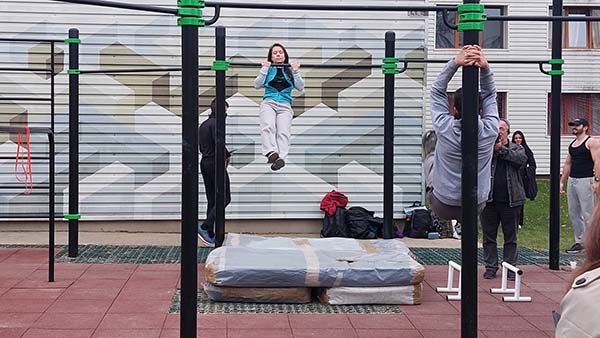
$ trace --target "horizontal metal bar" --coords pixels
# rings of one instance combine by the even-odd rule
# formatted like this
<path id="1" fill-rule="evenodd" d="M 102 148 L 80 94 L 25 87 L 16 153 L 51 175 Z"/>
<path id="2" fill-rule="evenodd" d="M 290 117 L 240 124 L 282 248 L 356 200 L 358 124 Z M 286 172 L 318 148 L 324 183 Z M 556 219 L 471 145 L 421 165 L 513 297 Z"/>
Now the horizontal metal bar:
<path id="1" fill-rule="evenodd" d="M 64 39 L 45 39 L 25 38 L 0 38 L 0 41 L 5 42 L 32 42 L 47 43 L 60 42 L 60 43 L 64 42 Z"/>
<path id="2" fill-rule="evenodd" d="M 131 73 L 157 72 L 181 71 L 181 67 L 171 67 L 167 68 L 134 68 L 112 69 L 108 69 L 86 70 L 80 70 L 80 74 L 108 74 Z M 197 69 L 202 70 L 212 70 L 211 66 L 201 66 Z"/>
<path id="3" fill-rule="evenodd" d="M 374 5 L 322 5 L 300 4 L 282 4 L 273 2 L 271 3 L 258 3 L 236 2 L 205 2 L 206 7 L 213 7 L 218 6 L 222 8 L 258 9 L 294 10 L 310 10 L 333 11 L 402 11 L 406 12 L 411 11 L 431 11 L 456 10 L 457 6 L 396 6 Z"/>
<path id="4" fill-rule="evenodd" d="M 34 160 L 49 160 L 49 157 L 47 156 L 31 156 L 31 159 Z M 13 156 L 0 156 L 0 160 L 15 160 L 15 155 L 11 155 Z"/>
<path id="5" fill-rule="evenodd" d="M 548 63 L 548 60 L 488 60 L 489 63 L 500 64 L 533 64 Z M 427 63 L 445 63 L 449 61 L 449 60 L 440 59 L 442 60 L 431 59 L 424 59 L 426 60 L 422 60 L 422 62 Z M 417 59 L 406 59 L 407 62 L 417 63 L 420 61 Z M 399 61 L 403 61 L 401 58 Z"/>
<path id="6" fill-rule="evenodd" d="M 600 16 L 488 16 L 487 19 L 489 21 L 542 21 L 546 22 L 551 21 L 561 21 L 565 22 L 572 21 L 585 21 L 583 22 L 592 21 L 600 21 Z"/>
<path id="7" fill-rule="evenodd" d="M 0 132 L 16 133 L 25 131 L 25 127 L 19 126 L 20 127 L 10 126 L 0 126 Z M 54 133 L 51 128 L 39 127 L 30 127 L 29 129 L 31 134 L 32 133 L 54 134 Z"/>
<path id="8" fill-rule="evenodd" d="M 26 187 L 25 184 L 20 184 L 22 185 L 4 186 L 0 186 L 0 190 L 8 190 L 23 189 Z M 49 185 L 33 185 L 32 189 L 49 189 Z"/>
<path id="9" fill-rule="evenodd" d="M 381 64 L 374 63 L 376 64 L 301 64 L 302 67 L 313 68 L 380 68 Z M 506 64 L 532 64 L 547 63 L 549 60 L 488 60 L 489 63 Z M 445 59 L 429 59 L 407 58 L 403 59 L 399 57 L 398 62 L 401 63 L 445 63 L 449 61 Z M 261 67 L 261 64 L 257 63 L 243 62 L 230 62 L 229 65 L 233 67 Z M 290 67 L 290 64 L 278 64 L 272 66 Z"/>
<path id="10" fill-rule="evenodd" d="M 47 68 L 20 68 L 4 67 L 0 67 L 0 71 L 6 71 L 10 72 L 11 71 L 20 72 L 24 71 L 39 72 L 44 72 L 51 73 L 51 70 Z"/>
<path id="11" fill-rule="evenodd" d="M 181 67 L 169 67 L 167 68 L 134 68 L 112 69 L 80 70 L 80 74 L 106 74 L 133 73 L 156 72 L 162 72 L 181 71 Z M 382 64 L 337 64 L 333 63 L 329 64 L 302 64 L 302 67 L 309 68 L 356 68 L 365 69 L 380 68 Z M 528 64 L 532 64 L 547 63 L 547 60 L 540 61 L 534 60 L 487 60 L 491 63 Z M 407 58 L 409 59 L 398 59 L 398 62 L 421 63 L 444 63 L 449 60 L 415 59 Z M 262 64 L 249 62 L 230 62 L 229 65 L 233 67 L 260 67 Z M 200 66 L 198 70 L 211 70 L 211 66 Z M 289 67 L 289 64 L 279 64 L 278 66 L 282 66 Z"/>
<path id="12" fill-rule="evenodd" d="M 84 70 L 80 70 L 80 74 L 99 74 L 120 73 L 131 73 L 152 72 L 156 72 L 181 71 L 181 67 L 165 68 L 158 68 L 135 68 L 113 69 L 106 69 Z"/>
<path id="13" fill-rule="evenodd" d="M 302 63 L 301 65 L 302 67 L 319 68 L 380 68 L 382 64 L 321 64 L 306 64 Z M 261 64 L 257 63 L 245 62 L 230 62 L 229 65 L 233 67 L 261 67 Z M 274 64 L 271 66 L 287 67 L 291 67 L 291 64 Z"/>
<path id="14" fill-rule="evenodd" d="M 87 5 L 116 8 L 134 10 L 167 14 L 177 15 L 179 11 L 175 8 L 170 8 L 153 6 L 143 5 L 137 5 L 133 4 L 102 0 L 51 0 L 54 1 L 65 2 L 69 3 Z"/>
<path id="15" fill-rule="evenodd" d="M 0 97 L 0 101 L 51 101 L 51 98 L 35 98 L 17 97 Z"/>
<path id="16" fill-rule="evenodd" d="M 4 214 L 0 213 L 0 219 L 12 219 L 10 218 L 17 219 L 38 218 L 47 219 L 49 215 L 47 212 L 45 213 L 29 213 L 25 214 L 25 213 L 21 214 L 11 213 Z M 62 220 L 63 214 L 56 214 L 56 212 L 54 218 L 58 218 Z"/>

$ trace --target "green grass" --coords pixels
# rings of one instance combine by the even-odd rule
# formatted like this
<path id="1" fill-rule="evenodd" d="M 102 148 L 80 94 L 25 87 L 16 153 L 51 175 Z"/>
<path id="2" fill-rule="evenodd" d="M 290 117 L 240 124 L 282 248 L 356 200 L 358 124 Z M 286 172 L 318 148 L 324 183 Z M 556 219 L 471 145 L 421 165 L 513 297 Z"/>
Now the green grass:
<path id="1" fill-rule="evenodd" d="M 549 180 L 545 179 L 538 179 L 538 195 L 534 201 L 528 200 L 525 205 L 524 216 L 524 226 L 519 230 L 518 237 L 518 245 L 525 247 L 537 249 L 549 249 L 549 206 L 550 196 L 549 192 L 550 188 Z M 560 195 L 560 248 L 562 252 L 574 243 L 573 230 L 568 214 L 567 201 L 566 195 Z M 501 236 L 499 236 L 499 246 L 502 241 Z"/>

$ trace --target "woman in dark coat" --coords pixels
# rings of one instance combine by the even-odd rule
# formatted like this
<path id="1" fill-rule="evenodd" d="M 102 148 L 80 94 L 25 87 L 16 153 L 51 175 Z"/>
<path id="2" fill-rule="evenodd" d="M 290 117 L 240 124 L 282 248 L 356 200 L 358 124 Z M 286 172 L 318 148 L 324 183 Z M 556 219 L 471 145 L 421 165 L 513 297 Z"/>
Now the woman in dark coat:
<path id="1" fill-rule="evenodd" d="M 530 199 L 530 200 L 534 200 L 537 194 L 536 171 L 536 162 L 532 151 L 529 146 L 528 146 L 523 133 L 518 130 L 513 133 L 512 142 L 521 145 L 524 149 L 527 155 L 528 159 L 527 164 L 520 170 L 523 181 L 523 185 L 525 189 L 526 197 Z M 523 211 L 524 205 L 522 205 L 519 217 L 519 228 L 521 228 L 523 224 Z"/>

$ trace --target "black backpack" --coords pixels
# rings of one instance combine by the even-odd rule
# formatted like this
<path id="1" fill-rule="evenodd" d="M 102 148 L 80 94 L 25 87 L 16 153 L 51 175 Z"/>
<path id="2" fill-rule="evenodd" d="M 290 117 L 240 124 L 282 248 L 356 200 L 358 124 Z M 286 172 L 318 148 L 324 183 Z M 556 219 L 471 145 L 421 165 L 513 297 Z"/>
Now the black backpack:
<path id="1" fill-rule="evenodd" d="M 374 216 L 374 212 L 368 210 L 362 207 L 351 207 L 346 212 L 346 226 L 348 237 L 358 239 L 373 239 L 377 238 L 377 232 L 376 225 L 380 223 Z M 372 227 L 373 224 L 376 227 Z"/>
<path id="2" fill-rule="evenodd" d="M 435 230 L 434 224 L 432 216 L 431 210 L 427 209 L 417 209 L 412 212 L 411 219 L 409 230 L 404 232 L 408 237 L 415 238 L 428 238 L 428 233 Z"/>
<path id="3" fill-rule="evenodd" d="M 323 222 L 323 227 L 321 231 L 321 237 L 348 237 L 347 233 L 346 224 L 346 209 L 343 207 L 336 207 L 336 213 L 332 216 L 328 216 L 326 213 Z"/>

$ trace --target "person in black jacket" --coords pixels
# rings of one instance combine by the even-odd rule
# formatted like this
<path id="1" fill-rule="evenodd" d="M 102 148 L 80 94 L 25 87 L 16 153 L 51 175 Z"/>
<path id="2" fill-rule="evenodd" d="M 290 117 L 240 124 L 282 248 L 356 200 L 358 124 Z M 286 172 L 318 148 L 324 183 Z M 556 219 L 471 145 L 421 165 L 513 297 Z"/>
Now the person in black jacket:
<path id="1" fill-rule="evenodd" d="M 509 121 L 505 119 L 500 119 L 498 140 L 494 146 L 491 168 L 491 188 L 488 201 L 480 216 L 483 239 L 483 257 L 486 270 L 482 278 L 489 279 L 495 278 L 498 267 L 497 237 L 500 224 L 504 235 L 503 260 L 512 265 L 516 265 L 518 258 L 517 237 L 518 219 L 520 207 L 525 202 L 526 198 L 521 178 L 518 170 L 527 163 L 527 157 L 523 148 L 519 145 L 510 142 L 508 138 L 510 131 Z M 514 279 L 514 273 L 509 270 L 508 279 Z"/>
<path id="2" fill-rule="evenodd" d="M 520 173 L 523 180 L 523 184 L 525 191 L 526 197 L 530 199 L 530 200 L 534 200 L 537 195 L 536 169 L 537 167 L 535 159 L 532 151 L 528 145 L 525 138 L 523 133 L 519 130 L 518 130 L 513 133 L 512 139 L 512 143 L 521 145 L 524 149 L 528 159 L 526 165 L 520 169 Z M 520 211 L 518 226 L 520 229 L 524 224 L 524 205 L 522 205 Z"/>
<path id="3" fill-rule="evenodd" d="M 214 245 L 214 231 L 216 210 L 215 191 L 215 148 L 216 126 L 216 98 L 211 103 L 211 112 L 209 116 L 200 126 L 198 130 L 198 139 L 199 149 L 202 155 L 200 166 L 208 204 L 206 220 L 198 226 L 198 233 L 199 239 L 207 245 Z M 231 200 L 229 175 L 225 169 L 225 207 L 229 204 Z M 226 167 L 231 163 L 231 154 L 225 147 Z M 225 106 L 226 110 L 230 107 L 226 101 Z"/>

